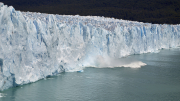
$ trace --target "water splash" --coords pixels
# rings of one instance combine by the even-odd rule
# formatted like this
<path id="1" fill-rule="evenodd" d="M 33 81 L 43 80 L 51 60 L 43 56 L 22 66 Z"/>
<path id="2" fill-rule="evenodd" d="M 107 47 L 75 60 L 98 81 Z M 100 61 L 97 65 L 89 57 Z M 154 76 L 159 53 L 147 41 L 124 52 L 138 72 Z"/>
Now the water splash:
<path id="1" fill-rule="evenodd" d="M 0 94 L 0 98 L 3 97 L 5 97 L 5 94 L 1 93 Z"/>
<path id="2" fill-rule="evenodd" d="M 109 68 L 120 67 L 124 67 L 137 68 L 141 68 L 143 66 L 147 65 L 147 64 L 140 61 L 134 60 L 136 59 L 128 58 L 117 58 L 119 59 L 115 58 L 112 58 L 107 56 L 105 57 L 98 55 L 100 56 L 97 56 L 94 62 L 94 66 L 90 66 L 92 67 L 99 68 Z"/>

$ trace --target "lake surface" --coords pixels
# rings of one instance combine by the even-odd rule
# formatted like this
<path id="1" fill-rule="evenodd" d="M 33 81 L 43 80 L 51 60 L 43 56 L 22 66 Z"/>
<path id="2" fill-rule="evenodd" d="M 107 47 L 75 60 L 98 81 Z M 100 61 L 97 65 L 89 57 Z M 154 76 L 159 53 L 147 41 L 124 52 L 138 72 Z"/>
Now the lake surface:
<path id="1" fill-rule="evenodd" d="M 21 86 L 15 88 L 11 88 L 2 92 L 0 92 L 2 97 L 1 96 L 0 101 L 180 101 L 180 49 L 172 49 L 168 50 L 162 50 L 158 53 L 150 53 L 138 55 L 133 55 L 126 58 L 139 60 L 147 64 L 147 65 L 140 68 L 116 67 L 118 68 L 85 68 L 83 73 L 79 73 L 75 72 L 71 73 L 61 73 L 60 75 L 41 80 L 37 82 Z"/>

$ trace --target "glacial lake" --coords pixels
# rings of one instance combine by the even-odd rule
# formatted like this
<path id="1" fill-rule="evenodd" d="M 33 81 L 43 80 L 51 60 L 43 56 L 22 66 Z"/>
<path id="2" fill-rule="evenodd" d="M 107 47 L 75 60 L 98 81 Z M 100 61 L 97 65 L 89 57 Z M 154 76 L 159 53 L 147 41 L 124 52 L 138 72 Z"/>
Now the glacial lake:
<path id="1" fill-rule="evenodd" d="M 41 80 L 37 82 L 17 87 L 8 89 L 4 91 L 0 92 L 0 101 L 180 101 L 180 49 L 174 49 L 166 50 L 161 50 L 159 53 L 150 53 L 138 55 L 133 55 L 126 57 L 130 59 L 132 58 L 141 61 L 147 65 L 140 68 L 119 67 L 115 68 L 95 68 L 89 67 L 84 69 L 84 72 L 80 73 L 75 72 L 71 72 L 62 73 L 57 76 L 52 77 Z"/>

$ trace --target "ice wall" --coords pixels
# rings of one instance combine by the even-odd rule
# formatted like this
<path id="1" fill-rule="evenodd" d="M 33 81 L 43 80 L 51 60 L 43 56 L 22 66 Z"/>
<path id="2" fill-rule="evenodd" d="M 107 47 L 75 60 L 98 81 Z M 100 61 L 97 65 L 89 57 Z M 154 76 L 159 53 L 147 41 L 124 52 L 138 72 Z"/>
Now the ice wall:
<path id="1" fill-rule="evenodd" d="M 98 56 L 105 57 L 111 57 L 118 58 L 133 54 L 140 54 L 150 52 L 155 52 L 160 49 L 165 48 L 178 47 L 180 44 L 180 25 L 162 25 L 129 21 L 121 20 L 110 18 L 87 16 L 55 15 L 37 13 L 25 12 L 16 11 L 13 7 L 9 7 L 0 3 L 0 90 L 6 89 L 10 87 L 21 85 L 36 81 L 45 77 L 57 74 L 64 71 L 69 71 L 80 68 L 85 66 L 96 65 L 94 62 Z"/>

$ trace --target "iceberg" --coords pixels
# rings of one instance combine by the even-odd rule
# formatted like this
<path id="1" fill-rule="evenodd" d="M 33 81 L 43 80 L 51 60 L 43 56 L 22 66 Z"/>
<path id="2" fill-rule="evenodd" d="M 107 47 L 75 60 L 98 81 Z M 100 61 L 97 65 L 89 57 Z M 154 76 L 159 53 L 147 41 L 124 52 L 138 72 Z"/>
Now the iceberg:
<path id="1" fill-rule="evenodd" d="M 106 57 L 119 58 L 134 54 L 139 54 L 151 52 L 156 52 L 163 48 L 174 48 L 180 46 L 180 25 L 157 24 L 145 23 L 140 22 L 123 20 L 119 19 L 109 18 L 95 16 L 63 15 L 58 15 L 28 12 L 17 11 L 11 6 L 7 6 L 0 2 L 0 90 L 2 90 L 21 85 L 37 81 L 44 78 L 63 72 L 77 70 L 82 70 L 83 67 L 96 65 L 95 61 L 99 56 Z"/>

